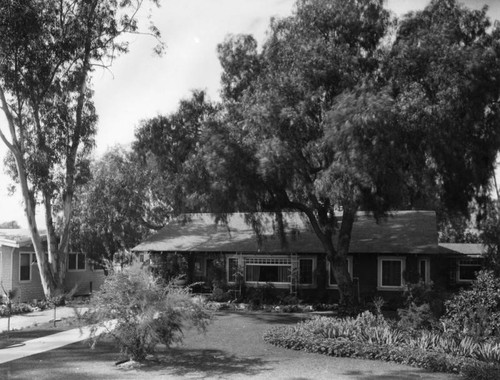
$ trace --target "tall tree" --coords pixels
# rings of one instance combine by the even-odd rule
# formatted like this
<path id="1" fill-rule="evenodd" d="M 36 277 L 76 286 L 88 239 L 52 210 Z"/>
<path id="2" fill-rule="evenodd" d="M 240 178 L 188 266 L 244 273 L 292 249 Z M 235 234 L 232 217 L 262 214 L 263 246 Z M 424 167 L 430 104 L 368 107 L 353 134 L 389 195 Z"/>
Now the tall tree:
<path id="1" fill-rule="evenodd" d="M 324 249 L 338 283 L 342 302 L 353 302 L 353 288 L 346 265 L 353 224 L 358 210 L 370 212 L 377 218 L 396 208 L 444 207 L 451 212 L 467 213 L 467 204 L 473 197 L 484 194 L 493 169 L 493 161 L 499 146 L 499 29 L 490 30 L 485 11 L 472 11 L 451 0 L 434 1 L 423 11 L 406 15 L 397 29 L 395 41 L 385 38 L 390 21 L 381 1 L 315 0 L 300 0 L 292 17 L 273 21 L 262 53 L 258 54 L 249 36 L 228 39 L 219 49 L 223 69 L 223 99 L 235 112 L 227 112 L 228 135 L 253 158 L 241 163 L 244 168 L 255 167 L 259 202 L 255 209 L 298 210 L 306 214 Z M 232 172 L 233 179 L 246 170 Z M 235 65 L 236 61 L 247 61 L 245 65 Z"/>
<path id="2" fill-rule="evenodd" d="M 254 192 L 258 190 L 256 210 L 298 210 L 306 214 L 324 249 L 325 255 L 318 263 L 323 274 L 320 287 L 325 285 L 325 257 L 331 262 L 339 286 L 342 302 L 349 303 L 354 301 L 353 287 L 347 268 L 347 257 L 352 226 L 357 211 L 361 205 L 369 205 L 378 214 L 387 207 L 387 201 L 380 196 L 386 181 L 397 176 L 383 177 L 392 169 L 374 164 L 386 162 L 393 154 L 389 141 L 392 99 L 362 84 L 373 76 L 380 64 L 377 49 L 390 21 L 388 12 L 382 7 L 382 1 L 338 1 L 306 0 L 298 1 L 293 16 L 272 21 L 268 38 L 261 53 L 257 54 L 250 37 L 237 37 L 225 41 L 218 49 L 223 68 L 223 92 L 225 104 L 238 104 L 239 114 L 228 113 L 227 123 L 230 135 L 253 158 L 241 163 L 255 171 Z M 248 60 L 249 64 L 241 65 L 246 71 L 240 74 L 231 63 L 237 60 Z M 337 210 L 343 209 L 339 231 L 337 231 Z M 246 54 L 240 53 L 246 47 Z"/>
<path id="3" fill-rule="evenodd" d="M 165 213 L 160 200 L 155 199 L 152 191 L 150 171 L 144 170 L 135 154 L 118 146 L 109 150 L 101 157 L 91 163 L 91 179 L 79 188 L 75 195 L 74 215 L 71 227 L 71 248 L 76 251 L 86 252 L 93 260 L 100 262 L 104 260 L 113 261 L 115 253 L 126 252 L 136 245 L 152 230 L 156 230 L 162 227 L 159 223 L 163 223 Z"/>
<path id="4" fill-rule="evenodd" d="M 127 43 L 119 36 L 138 30 L 137 12 L 143 4 L 144 0 L 127 0 L 118 2 L 114 0 L 7 0 L 0 3 L 0 103 L 7 120 L 7 128 L 0 131 L 0 137 L 10 151 L 15 168 L 14 172 L 22 193 L 29 228 L 37 259 L 45 294 L 49 297 L 62 289 L 65 272 L 75 189 L 88 171 L 88 154 L 92 148 L 97 122 L 97 117 L 92 100 L 91 74 L 96 66 L 109 66 L 117 55 L 127 51 Z M 37 202 L 41 202 L 45 208 L 48 248 L 44 248 L 35 217 Z M 56 231 L 53 215 L 61 215 L 61 231 Z M 159 31 L 152 25 L 151 33 L 159 38 Z"/>

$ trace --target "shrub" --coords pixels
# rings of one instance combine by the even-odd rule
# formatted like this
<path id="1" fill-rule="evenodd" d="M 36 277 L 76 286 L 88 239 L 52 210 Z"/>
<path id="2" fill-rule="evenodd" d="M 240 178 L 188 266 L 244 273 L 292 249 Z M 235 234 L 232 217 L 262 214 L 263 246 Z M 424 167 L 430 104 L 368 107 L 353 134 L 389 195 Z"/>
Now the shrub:
<path id="1" fill-rule="evenodd" d="M 500 379 L 500 366 L 487 363 L 474 362 L 463 366 L 461 370 L 462 378 L 465 380 L 496 380 Z"/>
<path id="2" fill-rule="evenodd" d="M 486 373 L 493 373 L 500 364 L 500 344 L 478 340 L 469 336 L 453 336 L 434 330 L 423 330 L 412 332 L 399 328 L 381 315 L 375 315 L 366 310 L 355 318 L 350 317 L 346 318 L 314 317 L 297 325 L 274 329 L 267 332 L 264 338 L 267 342 L 284 347 L 312 352 L 322 353 L 334 356 L 344 356 L 395 361 L 399 363 L 413 365 L 434 371 L 457 372 L 465 366 L 486 368 Z"/>
<path id="3" fill-rule="evenodd" d="M 467 335 L 483 338 L 496 337 L 500 337 L 500 279 L 494 276 L 493 272 L 489 271 L 481 271 L 472 285 L 470 289 L 463 289 L 451 299 L 445 303 L 446 309 L 446 314 L 441 319 L 444 329 L 452 334 Z"/>
<path id="4" fill-rule="evenodd" d="M 33 307 L 30 305 L 26 303 L 11 303 L 11 307 L 9 311 L 9 305 L 0 305 L 0 317 L 3 317 L 11 315 L 21 314 L 28 313 L 33 311 Z"/>
<path id="5" fill-rule="evenodd" d="M 224 292 L 224 290 L 220 288 L 214 288 L 213 292 L 207 297 L 208 301 L 219 302 L 227 302 L 233 299 L 232 293 L 228 292 Z"/>
<path id="6" fill-rule="evenodd" d="M 376 360 L 390 361 L 422 368 L 432 371 L 448 372 L 457 373 L 467 365 L 471 367 L 481 365 L 481 363 L 473 359 L 456 357 L 439 352 L 429 351 L 391 344 L 376 344 L 353 341 L 349 339 L 331 339 L 299 330 L 289 326 L 280 326 L 267 331 L 264 336 L 264 340 L 268 343 L 285 348 L 323 354 L 330 356 L 360 358 Z"/>
<path id="7" fill-rule="evenodd" d="M 424 329 L 430 329 L 436 323 L 436 319 L 431 311 L 429 304 L 425 303 L 419 306 L 418 306 L 413 302 L 405 309 L 398 309 L 398 314 L 400 318 L 398 322 L 398 327 L 404 330 L 408 331 L 412 331 Z"/>
<path id="8" fill-rule="evenodd" d="M 143 269 L 137 263 L 119 272 L 111 272 L 98 292 L 94 293 L 89 306 L 89 311 L 84 317 L 87 322 L 94 323 L 91 330 L 91 340 L 93 345 L 104 337 L 111 337 L 117 344 L 123 354 L 135 360 L 143 360 L 147 355 L 155 352 L 157 345 L 161 343 L 168 347 L 175 343 L 181 343 L 183 336 L 183 330 L 192 326 L 204 331 L 210 319 L 210 315 L 201 303 L 197 302 L 190 296 L 188 288 L 175 287 L 171 283 L 165 284 L 151 273 Z M 108 327 L 112 321 L 113 328 Z"/>

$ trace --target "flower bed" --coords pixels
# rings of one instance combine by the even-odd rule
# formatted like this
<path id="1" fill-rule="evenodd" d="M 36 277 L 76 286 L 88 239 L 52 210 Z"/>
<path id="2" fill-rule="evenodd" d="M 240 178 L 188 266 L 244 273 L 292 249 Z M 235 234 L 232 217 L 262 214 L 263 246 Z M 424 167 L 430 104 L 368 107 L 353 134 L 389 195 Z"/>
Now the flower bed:
<path id="1" fill-rule="evenodd" d="M 316 317 L 295 326 L 280 326 L 267 331 L 264 336 L 266 342 L 285 348 L 340 357 L 346 357 L 390 361 L 426 369 L 432 371 L 455 373 L 461 373 L 470 379 L 500 379 L 500 363 L 496 360 L 495 355 L 483 356 L 491 360 L 481 360 L 474 356 L 474 351 L 488 351 L 488 342 L 483 347 L 476 342 L 476 346 L 467 347 L 462 343 L 450 343 L 453 352 L 471 353 L 459 355 L 447 352 L 446 339 L 438 334 L 434 335 L 432 339 L 428 339 L 430 332 L 418 333 L 411 335 L 397 329 L 382 317 L 366 312 L 357 317 L 340 319 L 336 318 Z M 419 347 L 423 341 L 429 344 Z M 436 346 L 431 346 L 429 342 L 434 342 Z"/>

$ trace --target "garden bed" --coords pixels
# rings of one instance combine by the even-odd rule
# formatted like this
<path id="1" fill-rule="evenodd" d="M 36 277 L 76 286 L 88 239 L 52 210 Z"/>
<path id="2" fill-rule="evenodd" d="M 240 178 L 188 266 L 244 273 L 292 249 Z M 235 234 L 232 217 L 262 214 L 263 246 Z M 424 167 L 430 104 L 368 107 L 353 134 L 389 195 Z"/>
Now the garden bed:
<path id="1" fill-rule="evenodd" d="M 394 328 L 380 316 L 375 316 L 368 311 L 355 318 L 337 318 L 315 317 L 308 321 L 302 322 L 294 326 L 278 326 L 267 331 L 264 335 L 264 340 L 268 343 L 289 349 L 322 354 L 337 357 L 345 357 L 386 361 L 413 366 L 436 372 L 459 373 L 470 379 L 500 379 L 500 363 L 496 361 L 484 361 L 467 355 L 455 355 L 448 353 L 444 347 L 435 350 L 425 346 L 425 340 L 426 336 L 417 334 L 412 337 Z M 437 338 L 431 337 L 428 341 L 434 341 L 437 348 L 441 343 Z M 462 347 L 462 351 L 467 351 L 467 347 Z"/>

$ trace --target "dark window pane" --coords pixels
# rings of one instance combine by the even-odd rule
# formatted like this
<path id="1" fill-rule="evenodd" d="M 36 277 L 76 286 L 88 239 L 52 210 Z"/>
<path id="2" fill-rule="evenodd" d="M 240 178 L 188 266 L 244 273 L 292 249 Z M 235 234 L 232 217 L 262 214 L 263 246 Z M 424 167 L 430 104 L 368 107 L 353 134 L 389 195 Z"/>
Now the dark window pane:
<path id="1" fill-rule="evenodd" d="M 246 281 L 263 282 L 289 282 L 290 266 L 286 266 L 259 265 L 248 265 L 247 263 L 245 271 L 245 277 Z"/>
<path id="2" fill-rule="evenodd" d="M 30 280 L 30 276 L 31 254 L 21 254 L 20 257 L 20 281 L 28 281 Z"/>
<path id="3" fill-rule="evenodd" d="M 425 282 L 426 280 L 427 282 L 427 261 L 425 260 L 420 260 L 419 271 L 419 275 L 421 280 Z"/>
<path id="4" fill-rule="evenodd" d="M 85 254 L 79 254 L 77 255 L 78 263 L 78 269 L 81 270 L 85 270 L 85 265 L 86 261 L 85 258 Z"/>
<path id="5" fill-rule="evenodd" d="M 397 260 L 382 260 L 382 286 L 401 286 L 401 261 Z"/>
<path id="6" fill-rule="evenodd" d="M 468 265 L 466 266 L 460 266 L 459 268 L 460 272 L 459 275 L 460 280 L 475 280 L 476 278 L 476 272 L 477 272 L 481 270 L 481 266 L 479 265 Z"/>
<path id="7" fill-rule="evenodd" d="M 312 284 L 313 282 L 313 260 L 311 259 L 300 259 L 300 283 L 303 284 Z"/>
<path id="8" fill-rule="evenodd" d="M 68 257 L 68 269 L 71 270 L 75 270 L 77 269 L 76 262 L 76 254 L 69 254 Z"/>

